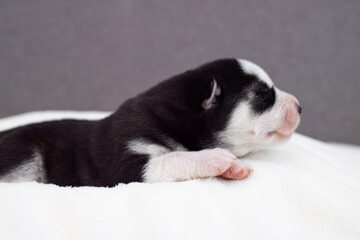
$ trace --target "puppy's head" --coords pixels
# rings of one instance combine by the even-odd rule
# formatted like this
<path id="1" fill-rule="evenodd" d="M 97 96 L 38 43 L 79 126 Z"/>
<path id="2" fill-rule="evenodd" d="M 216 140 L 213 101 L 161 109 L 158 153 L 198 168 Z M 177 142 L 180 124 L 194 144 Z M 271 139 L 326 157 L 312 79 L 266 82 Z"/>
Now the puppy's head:
<path id="1" fill-rule="evenodd" d="M 196 95 L 196 101 L 203 117 L 204 123 L 213 133 L 216 144 L 227 148 L 239 156 L 244 155 L 252 151 L 266 147 L 273 146 L 288 140 L 297 127 L 300 121 L 301 108 L 297 99 L 292 95 L 281 90 L 276 87 L 266 72 L 256 64 L 246 60 L 240 59 L 225 59 L 206 64 L 194 70 L 194 73 L 202 84 L 202 92 Z"/>

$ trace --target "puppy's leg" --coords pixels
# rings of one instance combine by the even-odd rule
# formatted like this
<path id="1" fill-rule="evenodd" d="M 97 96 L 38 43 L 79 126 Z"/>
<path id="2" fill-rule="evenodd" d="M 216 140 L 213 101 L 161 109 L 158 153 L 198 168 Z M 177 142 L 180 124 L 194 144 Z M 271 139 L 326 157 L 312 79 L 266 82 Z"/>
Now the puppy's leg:
<path id="1" fill-rule="evenodd" d="M 15 131 L 11 131 L 5 132 L 0 133 L 0 182 L 15 182 L 34 181 L 45 182 L 45 173 L 43 167 L 43 162 L 41 154 L 36 150 L 36 147 L 28 142 L 26 136 L 22 135 L 21 131 L 13 130 Z"/>
<path id="2" fill-rule="evenodd" d="M 179 151 L 167 153 L 163 155 L 151 158 L 145 167 L 143 178 L 145 182 L 177 181 L 178 181 L 196 178 L 212 177 L 221 175 L 234 164 L 234 162 L 237 158 L 227 150 L 216 148 L 215 149 L 205 150 L 194 152 Z M 236 170 L 238 170 L 238 166 L 236 165 Z"/>

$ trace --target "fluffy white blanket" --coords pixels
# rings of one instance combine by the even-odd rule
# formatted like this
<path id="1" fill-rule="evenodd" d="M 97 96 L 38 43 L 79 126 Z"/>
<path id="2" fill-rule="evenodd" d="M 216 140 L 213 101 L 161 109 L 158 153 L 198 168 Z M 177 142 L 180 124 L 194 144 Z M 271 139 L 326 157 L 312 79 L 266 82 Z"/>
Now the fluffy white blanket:
<path id="1" fill-rule="evenodd" d="M 254 168 L 254 172 L 248 179 L 240 181 L 228 181 L 216 178 L 172 183 L 145 184 L 143 183 L 121 184 L 113 188 L 82 187 L 78 188 L 62 187 L 31 182 L 27 183 L 0 183 L 0 239 L 227 239 L 360 239 L 360 148 L 353 146 L 324 143 L 296 133 L 287 144 L 276 148 L 255 153 L 245 160 Z M 65 118 L 98 119 L 108 114 L 99 112 L 40 112 L 21 115 L 0 120 L 0 130 L 6 129 L 32 122 L 54 119 Z"/>

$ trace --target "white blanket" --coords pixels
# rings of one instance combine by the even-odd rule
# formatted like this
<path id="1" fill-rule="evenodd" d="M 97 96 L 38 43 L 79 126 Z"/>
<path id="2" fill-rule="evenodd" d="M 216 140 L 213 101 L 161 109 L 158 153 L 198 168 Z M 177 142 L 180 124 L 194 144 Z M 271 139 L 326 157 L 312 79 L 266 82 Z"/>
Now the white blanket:
<path id="1" fill-rule="evenodd" d="M 240 181 L 228 181 L 216 178 L 172 183 L 146 184 L 142 183 L 120 184 L 113 188 L 83 187 L 75 188 L 41 184 L 35 182 L 25 183 L 0 183 L 0 239 L 166 239 L 336 239 L 360 239 L 360 147 L 324 143 L 296 133 L 291 140 L 283 146 L 254 153 L 246 161 L 253 167 L 254 172 L 248 179 Z M 21 115 L 0 120 L 0 131 L 31 122 L 63 118 L 98 119 L 108 114 L 97 112 L 39 112 Z"/>

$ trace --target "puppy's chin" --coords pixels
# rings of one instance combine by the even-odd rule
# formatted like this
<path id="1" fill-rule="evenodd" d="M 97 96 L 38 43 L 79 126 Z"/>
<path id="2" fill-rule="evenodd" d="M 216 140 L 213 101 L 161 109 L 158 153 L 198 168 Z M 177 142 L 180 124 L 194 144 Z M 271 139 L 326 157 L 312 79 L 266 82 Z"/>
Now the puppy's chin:
<path id="1" fill-rule="evenodd" d="M 259 150 L 265 148 L 273 147 L 278 146 L 290 140 L 297 127 L 298 123 L 290 130 L 288 129 L 289 130 L 283 132 L 279 130 L 266 131 L 256 136 L 250 132 L 250 134 L 248 137 L 248 141 L 252 143 L 253 144 L 247 145 L 251 147 L 248 148 L 246 152 L 250 152 Z"/>
<path id="2" fill-rule="evenodd" d="M 278 128 L 274 130 L 267 132 L 266 135 L 269 138 L 274 139 L 275 143 L 276 142 L 282 143 L 290 139 L 293 134 L 297 128 L 300 122 L 300 117 L 296 117 L 296 119 L 290 123 L 288 122 L 284 124 L 283 124 Z"/>
<path id="3" fill-rule="evenodd" d="M 267 132 L 267 137 L 274 138 L 280 140 L 285 140 L 289 139 L 292 135 L 293 132 L 284 134 L 280 132 L 276 131 L 272 131 L 268 133 Z"/>
<path id="4" fill-rule="evenodd" d="M 258 151 L 262 149 L 264 149 L 278 146 L 287 142 L 291 137 L 294 132 L 289 133 L 285 134 L 275 131 L 269 132 L 265 132 L 257 135 L 253 135 L 252 130 L 248 135 L 244 135 L 241 137 L 239 137 L 241 144 L 235 145 L 227 145 L 230 146 L 229 150 L 239 157 L 243 157 L 250 153 Z"/>
<path id="5" fill-rule="evenodd" d="M 275 130 L 269 131 L 266 133 L 266 137 L 272 139 L 276 142 L 278 141 L 281 142 L 281 143 L 290 139 L 292 135 L 295 131 L 299 124 L 300 120 L 301 119 L 297 119 L 290 127 L 289 124 L 284 124 L 284 126 L 282 126 Z"/>
<path id="6" fill-rule="evenodd" d="M 266 138 L 270 139 L 268 146 L 268 147 L 277 146 L 282 144 L 288 141 L 292 136 L 294 132 L 284 134 L 276 131 L 273 131 L 268 133 L 267 134 Z"/>

